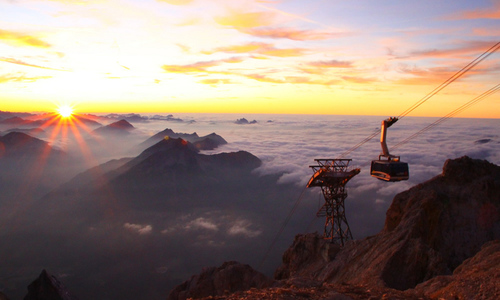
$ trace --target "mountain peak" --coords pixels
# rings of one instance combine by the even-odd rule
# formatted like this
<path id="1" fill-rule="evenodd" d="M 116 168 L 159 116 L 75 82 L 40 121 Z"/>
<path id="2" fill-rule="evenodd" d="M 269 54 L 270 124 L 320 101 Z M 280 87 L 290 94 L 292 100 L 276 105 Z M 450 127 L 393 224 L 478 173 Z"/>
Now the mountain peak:
<path id="1" fill-rule="evenodd" d="M 113 128 L 128 130 L 131 130 L 136 128 L 130 123 L 127 120 L 123 119 L 116 122 L 112 123 L 106 126 Z"/>
<path id="2" fill-rule="evenodd" d="M 44 149 L 47 147 L 50 147 L 48 143 L 42 140 L 33 137 L 27 134 L 20 132 L 12 131 L 14 132 L 10 132 L 4 136 L 0 136 L 0 144 L 2 149 L 7 152 L 14 153 L 21 151 L 30 151 Z"/>
<path id="3" fill-rule="evenodd" d="M 65 286 L 55 277 L 51 275 L 44 269 L 41 273 L 39 277 L 28 286 L 28 293 L 23 300 L 42 300 L 40 299 L 49 300 L 78 300 L 75 296 L 71 295 Z"/>

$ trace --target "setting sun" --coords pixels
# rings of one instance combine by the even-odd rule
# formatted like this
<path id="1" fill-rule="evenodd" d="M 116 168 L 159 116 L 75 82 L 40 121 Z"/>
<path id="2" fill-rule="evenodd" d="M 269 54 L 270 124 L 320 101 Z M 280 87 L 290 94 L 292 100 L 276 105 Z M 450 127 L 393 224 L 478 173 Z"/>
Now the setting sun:
<path id="1" fill-rule="evenodd" d="M 68 105 L 61 105 L 57 110 L 57 111 L 61 117 L 66 118 L 70 117 L 71 116 L 73 112 L 73 108 Z"/>

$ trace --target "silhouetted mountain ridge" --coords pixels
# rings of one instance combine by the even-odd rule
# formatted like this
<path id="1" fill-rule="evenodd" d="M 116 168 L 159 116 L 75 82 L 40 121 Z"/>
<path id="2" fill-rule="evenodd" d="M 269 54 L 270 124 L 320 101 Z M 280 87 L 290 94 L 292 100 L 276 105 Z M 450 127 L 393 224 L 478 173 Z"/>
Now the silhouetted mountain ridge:
<path id="1" fill-rule="evenodd" d="M 227 144 L 227 141 L 219 135 L 215 133 L 210 134 L 205 136 L 199 137 L 197 133 L 195 132 L 191 134 L 185 133 L 177 133 L 172 130 L 168 128 L 152 136 L 145 141 L 138 145 L 138 149 L 144 149 L 153 145 L 163 139 L 172 138 L 181 138 L 193 144 L 197 149 L 202 150 L 212 150 L 216 148 L 221 145 Z"/>

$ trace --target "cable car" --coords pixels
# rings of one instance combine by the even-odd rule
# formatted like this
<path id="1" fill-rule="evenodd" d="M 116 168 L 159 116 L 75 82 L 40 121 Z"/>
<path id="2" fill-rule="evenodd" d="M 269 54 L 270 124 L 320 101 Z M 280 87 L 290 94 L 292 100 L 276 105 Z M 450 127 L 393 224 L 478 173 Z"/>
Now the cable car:
<path id="1" fill-rule="evenodd" d="M 400 181 L 409 179 L 409 172 L 408 163 L 399 161 L 399 157 L 388 160 L 382 160 L 380 155 L 378 160 L 373 160 L 371 163 L 370 175 L 374 177 L 381 180 L 388 181 Z"/>
<path id="2" fill-rule="evenodd" d="M 373 160 L 371 163 L 370 175 L 378 179 L 392 182 L 396 181 L 409 180 L 409 172 L 408 163 L 400 161 L 400 156 L 395 156 L 390 154 L 386 142 L 387 129 L 399 119 L 395 118 L 389 118 L 382 121 L 381 132 L 381 136 L 380 143 L 381 141 L 382 152 L 379 156 L 379 160 Z"/>

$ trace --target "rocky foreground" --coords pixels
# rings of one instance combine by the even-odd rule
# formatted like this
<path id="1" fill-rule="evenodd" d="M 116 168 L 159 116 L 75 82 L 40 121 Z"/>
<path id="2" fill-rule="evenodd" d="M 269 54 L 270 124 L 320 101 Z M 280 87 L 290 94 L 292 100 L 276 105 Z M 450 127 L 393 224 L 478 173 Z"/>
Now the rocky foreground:
<path id="1" fill-rule="evenodd" d="M 463 157 L 445 162 L 443 173 L 396 196 L 388 211 L 384 228 L 379 234 L 360 240 L 348 242 L 343 248 L 329 243 L 316 234 L 297 235 L 293 244 L 284 254 L 282 266 L 276 270 L 275 277 L 272 281 L 248 266 L 238 267 L 243 273 L 230 272 L 227 265 L 205 271 L 180 285 L 170 293 L 168 300 L 193 298 L 206 299 L 500 299 L 500 167 L 485 161 Z M 233 262 L 229 265 L 234 269 L 239 265 Z M 246 285 L 239 282 L 235 278 L 243 279 Z"/>

